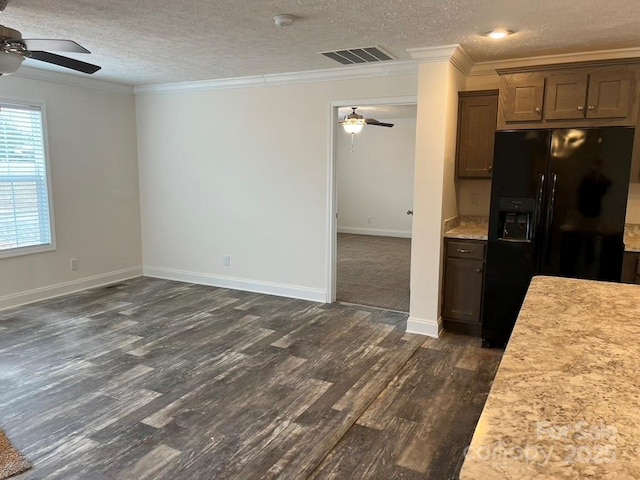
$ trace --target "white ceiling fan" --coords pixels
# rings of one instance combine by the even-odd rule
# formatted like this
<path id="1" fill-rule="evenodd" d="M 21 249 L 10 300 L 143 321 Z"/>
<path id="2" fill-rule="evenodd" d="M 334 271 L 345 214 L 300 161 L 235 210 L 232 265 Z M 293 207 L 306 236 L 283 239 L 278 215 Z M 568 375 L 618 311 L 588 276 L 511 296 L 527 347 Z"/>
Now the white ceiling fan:
<path id="1" fill-rule="evenodd" d="M 63 52 L 89 54 L 88 50 L 72 40 L 48 39 L 23 39 L 20 31 L 0 25 L 0 75 L 8 75 L 18 70 L 25 58 L 29 58 L 57 65 L 88 74 L 93 74 L 102 67 L 71 58 L 49 52 L 48 50 Z M 0 0 L 0 13 L 6 8 L 8 0 Z"/>

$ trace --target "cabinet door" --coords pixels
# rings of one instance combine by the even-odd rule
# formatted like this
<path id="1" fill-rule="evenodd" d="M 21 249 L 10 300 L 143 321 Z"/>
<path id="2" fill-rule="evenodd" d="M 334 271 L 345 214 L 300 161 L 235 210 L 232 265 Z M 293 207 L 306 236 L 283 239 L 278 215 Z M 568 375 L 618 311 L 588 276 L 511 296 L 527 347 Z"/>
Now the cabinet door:
<path id="1" fill-rule="evenodd" d="M 583 119 L 585 115 L 585 109 L 587 90 L 587 75 L 583 73 L 577 73 L 573 74 L 552 74 L 547 77 L 545 101 L 544 106 L 544 117 L 548 120 L 571 119 Z"/>
<path id="2" fill-rule="evenodd" d="M 457 150 L 457 169 L 458 177 L 467 178 L 490 178 L 493 160 L 494 141 L 497 120 L 498 94 L 497 90 L 488 92 L 461 92 L 459 98 Z"/>
<path id="3" fill-rule="evenodd" d="M 640 276 L 640 253 L 634 252 L 625 252 L 623 258 L 623 263 L 621 277 L 621 283 L 638 283 L 638 279 Z"/>
<path id="4" fill-rule="evenodd" d="M 587 118 L 626 118 L 630 115 L 633 99 L 633 93 L 634 75 L 632 71 L 621 69 L 610 70 L 608 69 L 590 74 L 589 79 L 589 89 L 587 99 Z"/>
<path id="5" fill-rule="evenodd" d="M 502 117 L 505 122 L 530 122 L 542 120 L 543 100 L 545 80 L 545 73 L 535 72 L 533 73 L 525 73 L 507 74 L 501 76 L 500 99 L 500 110 Z"/>
<path id="6" fill-rule="evenodd" d="M 483 275 L 483 262 L 479 260 L 472 260 L 456 258 L 447 258 L 446 262 L 443 317 L 448 319 L 472 323 L 480 323 Z"/>

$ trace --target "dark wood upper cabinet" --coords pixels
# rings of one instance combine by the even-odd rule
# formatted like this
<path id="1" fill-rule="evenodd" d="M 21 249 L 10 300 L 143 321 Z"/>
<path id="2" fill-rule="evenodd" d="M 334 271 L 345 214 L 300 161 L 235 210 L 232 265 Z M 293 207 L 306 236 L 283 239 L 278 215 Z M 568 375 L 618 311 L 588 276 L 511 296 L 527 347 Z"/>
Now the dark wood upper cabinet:
<path id="1" fill-rule="evenodd" d="M 586 114 L 587 118 L 625 118 L 629 116 L 631 112 L 631 103 L 634 84 L 634 75 L 632 71 L 627 70 L 613 69 L 614 70 L 596 72 L 589 75 L 589 89 L 587 99 L 587 107 Z"/>
<path id="2" fill-rule="evenodd" d="M 547 81 L 547 87 L 544 104 L 545 108 L 544 117 L 547 120 L 570 119 L 582 119 L 585 115 L 585 100 L 587 91 L 588 75 L 581 73 L 579 74 L 553 74 L 548 76 Z"/>
<path id="3" fill-rule="evenodd" d="M 498 99 L 498 90 L 459 92 L 457 146 L 456 155 L 457 175 L 461 178 L 490 178 L 493 160 L 494 142 L 497 121 Z"/>
<path id="4" fill-rule="evenodd" d="M 500 75 L 500 95 L 497 130 L 514 129 L 622 126 L 637 126 L 639 113 L 640 59 L 622 59 L 617 60 L 541 66 L 497 70 Z"/>
<path id="5" fill-rule="evenodd" d="M 502 75 L 500 79 L 500 110 L 504 122 L 537 122 L 542 120 L 543 100 L 545 80 L 545 75 L 542 73 L 516 73 L 508 75 Z"/>

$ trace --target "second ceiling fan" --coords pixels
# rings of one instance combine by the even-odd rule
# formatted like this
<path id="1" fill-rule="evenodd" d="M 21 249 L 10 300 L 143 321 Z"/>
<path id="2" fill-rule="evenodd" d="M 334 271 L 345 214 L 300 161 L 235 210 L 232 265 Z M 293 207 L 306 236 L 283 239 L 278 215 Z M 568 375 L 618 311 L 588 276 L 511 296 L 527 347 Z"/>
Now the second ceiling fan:
<path id="1" fill-rule="evenodd" d="M 360 132 L 365 125 L 369 125 L 387 127 L 392 127 L 395 125 L 392 123 L 381 122 L 375 119 L 371 118 L 364 118 L 364 116 L 356 113 L 357 107 L 352 107 L 352 114 L 346 115 L 343 120 L 339 122 L 343 127 L 346 132 L 352 134 Z"/>

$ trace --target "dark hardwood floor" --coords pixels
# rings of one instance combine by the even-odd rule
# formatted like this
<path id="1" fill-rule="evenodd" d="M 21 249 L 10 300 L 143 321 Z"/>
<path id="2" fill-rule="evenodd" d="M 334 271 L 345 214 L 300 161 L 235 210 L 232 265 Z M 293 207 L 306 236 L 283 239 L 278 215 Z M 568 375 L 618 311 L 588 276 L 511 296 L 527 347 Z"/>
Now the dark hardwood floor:
<path id="1" fill-rule="evenodd" d="M 469 442 L 501 356 L 498 352 L 482 350 L 477 339 L 448 335 L 439 341 L 405 333 L 405 314 L 341 305 L 329 305 L 141 277 L 124 283 L 0 312 L 0 423 L 16 448 L 22 451 L 35 467 L 15 479 L 101 479 L 418 478 L 456 478 L 463 449 Z"/>

